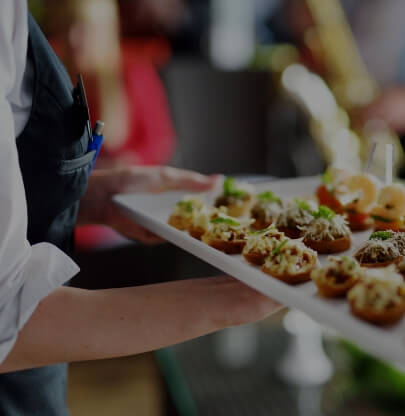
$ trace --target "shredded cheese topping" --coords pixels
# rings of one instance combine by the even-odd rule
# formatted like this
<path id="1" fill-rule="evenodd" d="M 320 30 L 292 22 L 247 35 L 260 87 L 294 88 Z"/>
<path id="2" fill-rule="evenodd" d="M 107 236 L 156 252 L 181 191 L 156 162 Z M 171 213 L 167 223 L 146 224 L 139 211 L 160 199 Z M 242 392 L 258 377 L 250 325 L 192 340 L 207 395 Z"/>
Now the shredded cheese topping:
<path id="1" fill-rule="evenodd" d="M 248 231 L 248 227 L 252 224 L 253 220 L 240 219 L 236 219 L 223 214 L 218 217 L 235 221 L 235 225 L 227 223 L 212 223 L 209 229 L 203 238 L 204 240 L 211 239 L 226 241 L 245 240 Z"/>
<path id="2" fill-rule="evenodd" d="M 266 221 L 272 221 L 277 218 L 280 214 L 283 208 L 276 202 L 257 201 L 253 207 L 251 211 L 253 217 L 258 219 L 262 219 Z"/>
<path id="3" fill-rule="evenodd" d="M 201 229 L 207 232 L 211 227 L 211 222 L 210 222 L 214 217 L 219 215 L 221 211 L 218 209 L 214 207 L 209 207 L 205 205 L 201 208 L 201 209 L 197 211 L 193 217 L 192 223 L 192 227 Z"/>
<path id="4" fill-rule="evenodd" d="M 344 284 L 350 279 L 358 280 L 361 275 L 361 269 L 359 265 L 356 260 L 345 256 L 338 257 L 334 256 L 328 256 L 328 263 L 325 267 L 314 269 L 311 273 L 311 279 L 317 282 L 327 284 L 333 284 L 335 285 Z"/>
<path id="5" fill-rule="evenodd" d="M 344 217 L 339 215 L 334 215 L 331 219 L 321 218 L 313 218 L 309 224 L 299 227 L 299 229 L 303 231 L 303 238 L 316 241 L 329 241 L 345 237 L 350 235 L 350 230 Z"/>
<path id="6" fill-rule="evenodd" d="M 295 275 L 310 272 L 317 263 L 317 253 L 303 244 L 302 241 L 296 240 L 290 240 L 281 248 L 280 252 L 269 256 L 266 258 L 264 266 L 270 273 L 273 272 L 279 275 Z"/>
<path id="7" fill-rule="evenodd" d="M 201 198 L 194 195 L 186 195 L 175 207 L 173 211 L 173 215 L 185 218 L 192 218 L 196 211 L 198 211 L 204 206 L 204 202 Z"/>
<path id="8" fill-rule="evenodd" d="M 272 250 L 276 248 L 284 238 L 284 234 L 274 229 L 272 229 L 265 233 L 260 235 L 249 235 L 245 246 L 243 252 L 245 254 L 251 253 L 270 254 Z"/>
<path id="9" fill-rule="evenodd" d="M 307 210 L 301 208 L 295 203 L 290 202 L 285 209 L 281 210 L 274 222 L 275 222 L 276 227 L 290 227 L 294 228 L 298 226 L 303 226 L 309 224 L 313 219 L 313 215 Z M 317 205 L 312 201 L 307 201 L 312 211 L 317 211 Z"/>
<path id="10" fill-rule="evenodd" d="M 386 240 L 370 240 L 366 241 L 362 247 L 356 252 L 355 257 L 360 263 L 382 263 L 396 259 L 400 256 L 400 252 L 395 244 L 391 239 Z"/>
<path id="11" fill-rule="evenodd" d="M 383 269 L 371 269 L 365 272 L 365 277 L 348 292 L 348 300 L 354 304 L 356 308 L 360 309 L 371 308 L 376 311 L 380 312 L 399 305 L 405 303 L 405 286 L 403 282 L 402 276 L 397 273 L 394 265 Z"/>

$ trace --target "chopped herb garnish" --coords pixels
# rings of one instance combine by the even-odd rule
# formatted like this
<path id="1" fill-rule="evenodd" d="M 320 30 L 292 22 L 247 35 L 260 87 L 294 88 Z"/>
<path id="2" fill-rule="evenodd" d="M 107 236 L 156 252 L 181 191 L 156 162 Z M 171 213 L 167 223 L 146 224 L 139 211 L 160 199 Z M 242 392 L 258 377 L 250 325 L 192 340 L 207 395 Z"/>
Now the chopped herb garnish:
<path id="1" fill-rule="evenodd" d="M 236 188 L 236 183 L 235 178 L 231 177 L 227 177 L 224 181 L 223 189 L 224 191 L 224 195 L 226 196 L 230 196 L 238 198 L 241 198 L 245 196 L 246 192 L 242 190 L 240 190 Z"/>
<path id="2" fill-rule="evenodd" d="M 341 257 L 342 260 L 347 262 L 349 265 L 350 270 L 354 270 L 352 269 L 354 268 L 356 264 L 355 260 L 347 256 L 344 255 L 342 256 Z"/>
<path id="3" fill-rule="evenodd" d="M 258 200 L 264 202 L 272 203 L 276 203 L 281 206 L 282 204 L 281 198 L 277 196 L 271 191 L 266 191 L 257 195 Z"/>
<path id="4" fill-rule="evenodd" d="M 334 218 L 336 214 L 333 210 L 326 206 L 322 205 L 320 207 L 319 205 L 318 211 L 314 212 L 313 214 L 315 218 L 324 218 L 322 219 L 330 220 Z"/>
<path id="5" fill-rule="evenodd" d="M 379 216 L 375 215 L 371 215 L 372 218 L 377 221 L 382 222 L 389 223 L 393 222 L 392 220 Z"/>
<path id="6" fill-rule="evenodd" d="M 188 213 L 192 213 L 193 211 L 193 205 L 192 201 L 179 201 L 176 205 L 183 209 Z"/>
<path id="7" fill-rule="evenodd" d="M 332 182 L 332 178 L 329 172 L 329 170 L 326 170 L 323 174 L 321 178 L 323 184 L 326 185 L 330 185 Z"/>
<path id="8" fill-rule="evenodd" d="M 312 214 L 313 214 L 313 211 L 308 201 L 297 198 L 296 197 L 295 202 L 299 209 L 304 210 Z"/>
<path id="9" fill-rule="evenodd" d="M 233 226 L 240 226 L 240 223 L 231 218 L 225 217 L 219 217 L 212 219 L 210 222 L 214 224 L 225 224 Z"/>
<path id="10" fill-rule="evenodd" d="M 279 245 L 273 249 L 271 253 L 271 257 L 273 257 L 279 254 L 281 254 L 282 248 L 288 243 L 289 239 L 284 239 Z"/>
<path id="11" fill-rule="evenodd" d="M 270 226 L 264 229 L 256 231 L 250 231 L 249 234 L 254 235 L 262 235 L 266 233 L 271 230 L 275 229 L 274 225 L 270 225 Z"/>
<path id="12" fill-rule="evenodd" d="M 392 237 L 393 233 L 390 231 L 377 231 L 373 233 L 372 233 L 370 237 L 368 238 L 371 240 L 386 240 Z"/>

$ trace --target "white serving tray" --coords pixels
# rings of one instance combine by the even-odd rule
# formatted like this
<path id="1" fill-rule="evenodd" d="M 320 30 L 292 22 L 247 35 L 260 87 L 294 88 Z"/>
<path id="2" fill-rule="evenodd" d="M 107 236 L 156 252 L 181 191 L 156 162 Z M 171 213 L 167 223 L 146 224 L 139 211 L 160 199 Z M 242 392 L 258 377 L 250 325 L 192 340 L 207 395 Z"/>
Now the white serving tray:
<path id="1" fill-rule="evenodd" d="M 125 211 L 132 218 L 138 223 L 156 234 L 216 267 L 261 292 L 289 307 L 301 310 L 320 323 L 338 331 L 341 335 L 361 346 L 367 351 L 383 359 L 405 365 L 405 319 L 394 326 L 387 328 L 379 328 L 362 321 L 352 316 L 347 303 L 343 300 L 329 300 L 319 297 L 315 286 L 311 281 L 297 286 L 290 286 L 265 274 L 257 267 L 250 265 L 239 255 L 226 255 L 191 237 L 185 232 L 181 232 L 167 224 L 167 220 L 175 205 L 188 192 L 182 191 L 157 194 L 145 194 L 141 193 L 115 196 L 115 200 Z M 320 181 L 319 177 L 279 180 L 255 185 L 257 190 L 271 189 L 275 193 L 289 197 L 302 197 L 312 195 Z M 345 254 L 352 253 L 369 236 L 370 232 L 354 233 L 352 249 Z M 214 195 L 207 194 L 207 201 L 211 203 Z M 319 256 L 321 263 L 325 262 L 327 256 Z"/>

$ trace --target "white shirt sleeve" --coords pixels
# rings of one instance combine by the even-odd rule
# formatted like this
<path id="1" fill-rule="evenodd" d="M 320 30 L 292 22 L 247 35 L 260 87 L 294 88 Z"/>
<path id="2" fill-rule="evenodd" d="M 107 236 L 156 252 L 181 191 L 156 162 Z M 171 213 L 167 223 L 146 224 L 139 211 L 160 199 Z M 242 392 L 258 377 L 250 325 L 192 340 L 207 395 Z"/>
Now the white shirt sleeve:
<path id="1" fill-rule="evenodd" d="M 56 247 L 48 243 L 42 243 L 31 246 L 27 240 L 27 207 L 23 181 L 19 165 L 16 144 L 16 130 L 13 103 L 17 102 L 23 81 L 26 62 L 28 33 L 26 0 L 1 0 L 0 9 L 0 170 L 0 363 L 4 360 L 16 341 L 19 332 L 34 311 L 41 299 L 75 275 L 80 270 L 72 260 Z"/>

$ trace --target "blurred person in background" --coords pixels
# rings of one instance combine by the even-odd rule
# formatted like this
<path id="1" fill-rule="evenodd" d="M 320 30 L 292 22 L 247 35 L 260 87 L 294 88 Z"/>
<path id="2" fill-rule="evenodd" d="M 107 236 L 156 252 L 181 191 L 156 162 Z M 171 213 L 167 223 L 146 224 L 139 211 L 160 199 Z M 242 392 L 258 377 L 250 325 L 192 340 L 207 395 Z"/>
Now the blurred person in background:
<path id="1" fill-rule="evenodd" d="M 45 24 L 48 29 L 49 39 L 60 58 L 64 61 L 73 80 L 79 72 L 84 76 L 92 124 L 99 118 L 105 122 L 105 140 L 96 165 L 96 169 L 129 165 L 154 165 L 165 164 L 170 161 L 175 149 L 175 132 L 171 119 L 165 90 L 158 74 L 158 66 L 166 62 L 170 56 L 170 46 L 161 38 L 157 41 L 153 40 L 158 32 L 175 23 L 171 21 L 181 12 L 175 6 L 176 1 L 166 1 L 166 6 L 161 2 L 151 2 L 123 0 L 119 4 L 114 0 L 63 0 L 56 3 L 48 0 L 45 17 Z M 112 230 L 105 227 L 93 225 L 77 228 L 75 233 L 78 249 L 91 249 L 123 243 L 124 239 Z M 132 28 L 140 33 L 149 33 L 149 38 L 122 40 L 120 36 L 120 16 L 130 16 L 132 20 Z M 147 27 L 153 28 L 149 32 L 145 31 Z"/>
<path id="2" fill-rule="evenodd" d="M 367 0 L 356 1 L 352 0 L 346 4 L 350 9 L 350 19 L 359 47 L 368 67 L 382 87 L 382 91 L 374 101 L 358 112 L 358 122 L 364 124 L 369 120 L 380 120 L 384 121 L 401 136 L 405 136 L 405 27 L 402 20 L 405 15 L 405 2 L 401 0 L 392 0 L 388 2 L 381 0 L 365 1 Z"/>
<path id="3" fill-rule="evenodd" d="M 129 164 L 152 165 L 168 163 L 173 153 L 175 144 L 175 133 L 170 116 L 165 91 L 157 72 L 157 64 L 161 64 L 170 57 L 170 50 L 162 48 L 159 54 L 145 51 L 135 42 L 122 42 L 120 36 L 120 16 L 118 6 L 115 0 L 63 0 L 56 3 L 50 2 L 45 19 L 50 41 L 60 58 L 65 62 L 73 80 L 79 72 L 84 76 L 92 120 L 102 119 L 105 123 L 105 135 L 107 139 L 99 156 L 98 167 L 106 167 Z M 121 13 L 139 13 L 124 8 Z M 138 4 L 138 1 L 126 1 L 122 3 Z M 148 24 L 154 24 L 148 19 Z"/>

